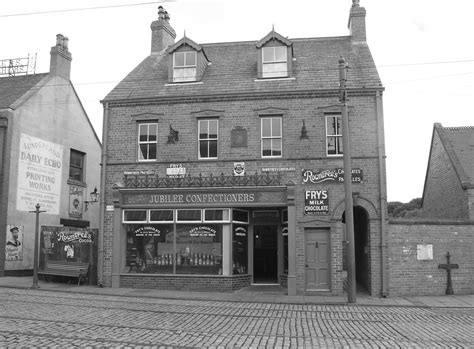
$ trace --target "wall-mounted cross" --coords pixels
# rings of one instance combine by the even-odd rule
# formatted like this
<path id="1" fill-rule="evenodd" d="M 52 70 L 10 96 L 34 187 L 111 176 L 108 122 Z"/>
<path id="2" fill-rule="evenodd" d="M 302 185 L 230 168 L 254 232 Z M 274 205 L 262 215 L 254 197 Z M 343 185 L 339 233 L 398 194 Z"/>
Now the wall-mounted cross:
<path id="1" fill-rule="evenodd" d="M 451 264 L 450 261 L 450 257 L 451 257 L 449 252 L 448 251 L 446 256 L 447 260 L 447 264 L 439 264 L 438 267 L 440 269 L 445 269 L 447 272 L 447 284 L 446 295 L 450 295 L 454 294 L 454 291 L 452 287 L 451 272 L 452 269 L 457 269 L 459 268 L 458 264 Z"/>

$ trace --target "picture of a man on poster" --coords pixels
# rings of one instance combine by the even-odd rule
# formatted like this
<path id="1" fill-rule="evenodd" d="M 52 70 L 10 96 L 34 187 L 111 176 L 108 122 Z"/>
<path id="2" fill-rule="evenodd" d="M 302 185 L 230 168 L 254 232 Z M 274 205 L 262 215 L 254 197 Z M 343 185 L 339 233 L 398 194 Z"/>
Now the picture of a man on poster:
<path id="1" fill-rule="evenodd" d="M 19 239 L 19 228 L 16 226 L 15 226 L 10 229 L 11 234 L 11 238 L 7 241 L 7 246 L 14 246 L 16 247 L 21 246 L 21 242 Z"/>

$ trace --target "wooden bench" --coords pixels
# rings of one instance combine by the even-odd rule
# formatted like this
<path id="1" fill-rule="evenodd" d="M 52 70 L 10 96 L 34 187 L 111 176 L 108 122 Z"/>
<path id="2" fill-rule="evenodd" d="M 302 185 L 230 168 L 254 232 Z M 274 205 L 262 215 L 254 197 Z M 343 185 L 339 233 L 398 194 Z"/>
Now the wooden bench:
<path id="1" fill-rule="evenodd" d="M 50 278 L 47 276 L 61 276 L 74 278 L 78 278 L 78 285 L 80 285 L 80 282 L 88 280 L 89 267 L 89 263 L 71 262 L 62 261 L 48 260 L 44 269 L 38 271 L 38 275 L 44 275 L 47 282 Z"/>

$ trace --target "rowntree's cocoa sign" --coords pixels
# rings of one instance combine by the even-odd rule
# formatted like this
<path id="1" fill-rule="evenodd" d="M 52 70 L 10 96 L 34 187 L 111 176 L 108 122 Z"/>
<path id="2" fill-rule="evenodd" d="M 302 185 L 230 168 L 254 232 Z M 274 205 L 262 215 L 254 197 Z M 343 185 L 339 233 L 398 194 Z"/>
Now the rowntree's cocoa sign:
<path id="1" fill-rule="evenodd" d="M 302 169 L 302 180 L 303 184 L 307 184 L 330 183 L 344 183 L 344 170 L 341 168 L 334 169 L 314 170 Z M 352 170 L 352 183 L 363 183 L 363 170 L 356 168 Z"/>

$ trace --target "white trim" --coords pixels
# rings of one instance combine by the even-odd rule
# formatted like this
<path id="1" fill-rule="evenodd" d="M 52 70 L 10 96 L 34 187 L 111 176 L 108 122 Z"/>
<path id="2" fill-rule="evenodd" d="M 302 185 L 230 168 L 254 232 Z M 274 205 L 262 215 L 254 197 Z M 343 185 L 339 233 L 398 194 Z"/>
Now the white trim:
<path id="1" fill-rule="evenodd" d="M 254 82 L 271 81 L 281 81 L 296 80 L 296 78 L 294 77 L 287 77 L 285 78 L 267 78 L 255 79 Z"/>

